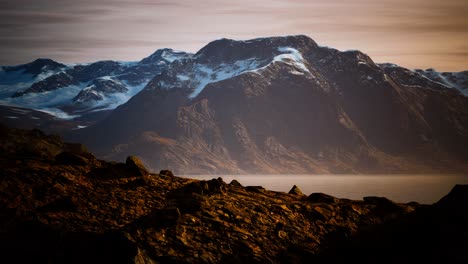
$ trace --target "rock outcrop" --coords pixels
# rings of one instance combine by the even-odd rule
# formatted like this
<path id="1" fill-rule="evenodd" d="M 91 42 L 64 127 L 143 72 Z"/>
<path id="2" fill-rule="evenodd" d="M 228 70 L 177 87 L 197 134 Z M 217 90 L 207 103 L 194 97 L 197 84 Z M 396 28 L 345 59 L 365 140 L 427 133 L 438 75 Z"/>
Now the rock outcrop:
<path id="1" fill-rule="evenodd" d="M 381 197 L 367 197 L 363 200 L 340 199 L 324 194 L 317 193 L 305 196 L 295 187 L 290 194 L 270 191 L 260 186 L 243 186 L 234 181 L 227 185 L 221 178 L 203 181 L 177 177 L 168 177 L 148 172 L 135 157 L 128 157 L 126 164 L 98 160 L 84 148 L 64 143 L 57 137 L 45 135 L 37 130 L 29 131 L 0 127 L 0 254 L 4 263 L 282 263 L 326 263 L 359 261 L 354 263 L 387 263 L 436 260 L 450 263 L 467 261 L 466 241 L 468 232 L 466 208 L 467 186 L 456 186 L 453 191 L 434 206 L 422 205 L 416 203 L 400 204 Z"/>

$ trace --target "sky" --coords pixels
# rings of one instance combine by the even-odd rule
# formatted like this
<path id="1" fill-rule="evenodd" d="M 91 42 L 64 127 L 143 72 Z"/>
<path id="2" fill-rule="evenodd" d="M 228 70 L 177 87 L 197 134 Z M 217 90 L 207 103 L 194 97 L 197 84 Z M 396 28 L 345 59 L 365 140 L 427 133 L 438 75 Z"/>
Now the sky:
<path id="1" fill-rule="evenodd" d="M 376 62 L 392 62 L 408 68 L 434 68 L 441 71 L 455 71 L 468 70 L 468 0 L 328 0 L 324 1 L 308 0 L 125 0 L 0 0 L 0 65 L 14 65 L 28 62 L 38 58 L 51 58 L 59 62 L 70 63 L 88 62 L 107 59 L 118 60 L 139 60 L 149 55 L 159 48 L 170 48 L 191 52 L 195 52 L 211 41 L 221 38 L 243 40 L 261 37 L 304 34 L 315 40 L 319 45 L 332 47 L 341 50 L 358 49 L 369 55 Z"/>

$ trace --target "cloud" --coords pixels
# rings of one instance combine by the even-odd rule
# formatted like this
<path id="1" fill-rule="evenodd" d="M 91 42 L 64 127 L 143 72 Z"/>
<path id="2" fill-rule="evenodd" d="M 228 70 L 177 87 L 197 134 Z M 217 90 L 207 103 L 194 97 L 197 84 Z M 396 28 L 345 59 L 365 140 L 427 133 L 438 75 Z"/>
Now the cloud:
<path id="1" fill-rule="evenodd" d="M 17 0 L 0 0 L 0 48 L 9 52 L 1 51 L 0 64 L 32 60 L 39 54 L 54 56 L 60 60 L 92 61 L 113 56 L 117 59 L 139 58 L 146 56 L 157 48 L 168 47 L 195 52 L 208 42 L 221 37 L 244 39 L 277 35 L 304 34 L 309 35 L 323 44 L 343 48 L 360 48 L 373 54 L 419 53 L 418 60 L 424 55 L 431 59 L 435 56 L 420 54 L 428 50 L 443 53 L 466 53 L 467 49 L 461 45 L 468 37 L 467 0 L 379 0 L 327 0 L 240 0 L 236 1 L 220 0 Z M 467 63 L 457 61 L 453 67 L 468 67 Z M 437 66 L 438 61 L 434 59 L 431 63 Z"/>

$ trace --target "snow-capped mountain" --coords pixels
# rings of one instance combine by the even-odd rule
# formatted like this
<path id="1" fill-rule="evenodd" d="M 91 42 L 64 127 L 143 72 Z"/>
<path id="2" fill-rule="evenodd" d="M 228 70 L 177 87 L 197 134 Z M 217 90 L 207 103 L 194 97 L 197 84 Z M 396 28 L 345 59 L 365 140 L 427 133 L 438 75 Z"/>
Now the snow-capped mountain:
<path id="1" fill-rule="evenodd" d="M 454 89 L 460 91 L 463 95 L 468 96 L 468 71 L 456 72 L 438 72 L 433 69 L 428 69 L 424 70 L 418 69 L 414 70 L 410 70 L 391 63 L 384 63 L 378 65 L 387 73 L 398 79 L 406 84 L 411 85 L 422 85 L 422 84 L 426 87 L 431 87 L 433 88 L 442 86 L 446 88 Z"/>
<path id="2" fill-rule="evenodd" d="M 359 51 L 341 51 L 319 46 L 307 36 L 288 36 L 239 41 L 224 39 L 211 42 L 195 54 L 175 60 L 149 82 L 142 91 L 116 109 L 104 120 L 93 126 L 70 133 L 69 138 L 85 143 L 103 157 L 120 160 L 131 154 L 138 154 L 153 169 L 171 168 L 180 174 L 205 173 L 305 173 L 367 172 L 379 173 L 467 171 L 468 150 L 464 146 L 468 145 L 468 99 L 457 90 L 426 77 L 417 72 L 388 64 L 376 65 L 370 57 Z"/>
<path id="3" fill-rule="evenodd" d="M 150 56 L 137 62 L 102 61 L 86 64 L 66 65 L 47 59 L 39 59 L 31 63 L 17 66 L 8 66 L 0 67 L 0 104 L 5 105 L 28 108 L 45 112 L 59 118 L 67 119 L 74 118 L 97 111 L 113 109 L 122 104 L 141 90 L 153 77 L 161 72 L 173 61 L 191 55 L 186 53 L 174 51 L 170 49 L 160 49 Z"/>
<path id="4" fill-rule="evenodd" d="M 425 70 L 417 69 L 416 72 L 432 80 L 432 81 L 440 83 L 446 85 L 446 86 L 455 88 L 459 90 L 466 96 L 468 96 L 468 71 L 454 72 L 438 72 L 433 69 L 427 69 Z"/>

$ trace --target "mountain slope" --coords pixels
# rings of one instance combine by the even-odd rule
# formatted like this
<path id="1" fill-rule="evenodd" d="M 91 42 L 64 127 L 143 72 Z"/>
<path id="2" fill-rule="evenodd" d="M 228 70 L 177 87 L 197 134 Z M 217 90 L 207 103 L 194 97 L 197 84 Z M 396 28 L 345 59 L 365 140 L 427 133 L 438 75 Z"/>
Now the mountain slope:
<path id="1" fill-rule="evenodd" d="M 160 49 L 150 56 L 137 62 L 100 61 L 88 64 L 66 65 L 46 59 L 40 59 L 25 65 L 1 67 L 0 76 L 0 104 L 28 108 L 46 112 L 62 119 L 70 119 L 87 115 L 98 111 L 111 110 L 123 103 L 140 91 L 154 76 L 158 74 L 174 60 L 188 55 L 186 53 L 174 51 L 170 49 Z"/>
<path id="2" fill-rule="evenodd" d="M 416 78 L 407 75 L 404 68 L 393 68 L 375 64 L 368 56 L 358 51 L 343 52 L 319 46 L 307 36 L 288 36 L 239 41 L 223 39 L 210 43 L 195 54 L 173 62 L 159 75 L 152 79 L 141 92 L 119 107 L 107 118 L 98 124 L 72 134 L 70 138 L 84 142 L 103 157 L 120 160 L 130 153 L 138 153 L 151 168 L 172 167 L 178 174 L 203 173 L 342 173 L 369 172 L 373 173 L 404 172 L 453 172 L 466 171 L 468 135 L 468 99 L 455 90 L 434 82 L 415 73 Z"/>

